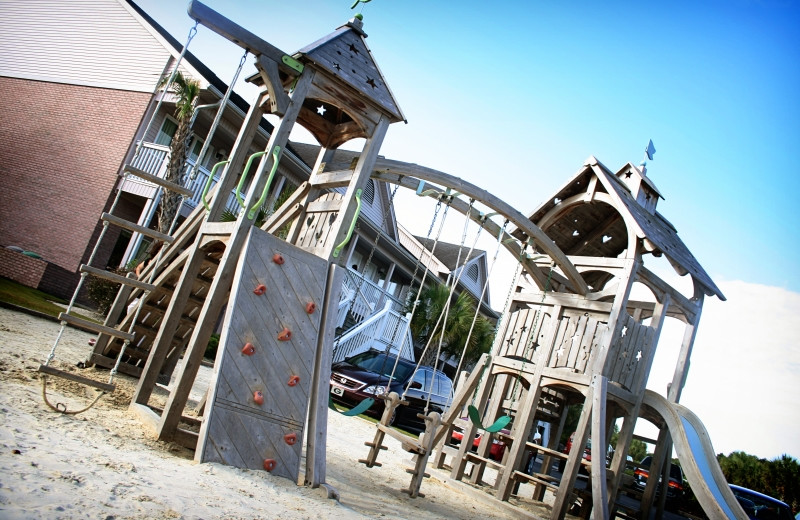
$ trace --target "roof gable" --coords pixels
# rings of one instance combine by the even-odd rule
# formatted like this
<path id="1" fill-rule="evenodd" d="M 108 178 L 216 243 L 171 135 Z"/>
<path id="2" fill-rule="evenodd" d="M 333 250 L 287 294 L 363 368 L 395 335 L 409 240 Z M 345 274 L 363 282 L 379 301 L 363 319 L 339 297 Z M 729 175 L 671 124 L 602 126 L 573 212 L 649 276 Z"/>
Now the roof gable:
<path id="1" fill-rule="evenodd" d="M 394 121 L 405 121 L 405 118 L 373 56 L 365 41 L 366 35 L 362 30 L 362 23 L 356 17 L 333 32 L 300 50 L 295 56 L 304 61 L 311 62 L 314 66 L 345 83 L 362 95 L 370 99 L 380 108 L 391 116 Z"/>
<path id="2" fill-rule="evenodd" d="M 599 181 L 604 185 L 612 197 L 619 201 L 619 211 L 626 211 L 629 217 L 624 220 L 634 225 L 636 235 L 650 242 L 650 248 L 654 251 L 659 251 L 665 255 L 676 270 L 681 275 L 690 274 L 708 290 L 708 294 L 713 294 L 724 300 L 724 296 L 716 285 L 687 247 L 679 237 L 676 229 L 658 212 L 651 213 L 634 199 L 633 195 L 620 179 L 592 156 L 586 163 L 597 176 Z"/>

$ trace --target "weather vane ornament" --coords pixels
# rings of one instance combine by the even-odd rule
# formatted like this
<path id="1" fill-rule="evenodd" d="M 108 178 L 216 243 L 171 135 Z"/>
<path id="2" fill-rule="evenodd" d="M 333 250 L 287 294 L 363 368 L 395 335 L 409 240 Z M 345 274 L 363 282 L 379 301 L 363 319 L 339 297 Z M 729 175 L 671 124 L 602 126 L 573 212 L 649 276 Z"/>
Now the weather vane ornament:
<path id="1" fill-rule="evenodd" d="M 640 164 L 643 175 L 646 171 L 647 160 L 653 160 L 653 157 L 656 151 L 652 139 L 650 139 L 646 147 L 645 152 L 645 157 Z"/>
<path id="2" fill-rule="evenodd" d="M 371 1 L 372 0 L 355 0 L 351 6 L 351 9 L 355 9 L 356 6 L 360 3 L 367 3 Z"/>

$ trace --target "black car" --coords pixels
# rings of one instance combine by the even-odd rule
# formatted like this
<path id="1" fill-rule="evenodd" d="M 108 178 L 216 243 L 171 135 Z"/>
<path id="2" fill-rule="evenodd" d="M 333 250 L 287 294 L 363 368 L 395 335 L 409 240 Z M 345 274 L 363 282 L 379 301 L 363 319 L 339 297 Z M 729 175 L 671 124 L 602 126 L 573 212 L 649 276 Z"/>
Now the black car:
<path id="1" fill-rule="evenodd" d="M 749 518 L 762 520 L 793 520 L 791 509 L 787 504 L 781 501 L 753 490 L 730 484 L 730 488 L 739 503 L 745 511 Z"/>
<path id="2" fill-rule="evenodd" d="M 427 411 L 445 412 L 453 399 L 453 383 L 443 372 L 422 365 L 415 371 L 416 364 L 402 358 L 397 361 L 394 377 L 388 387 L 388 392 L 395 392 L 401 396 L 406 392 L 405 399 L 409 405 L 398 407 L 389 423 L 414 431 L 422 431 L 425 427 L 424 420 L 416 415 L 424 413 L 429 396 L 431 401 Z M 330 383 L 333 402 L 349 407 L 353 407 L 370 397 L 375 399 L 375 403 L 366 413 L 377 418 L 382 416 L 385 404 L 380 397 L 384 394 L 397 358 L 376 350 L 370 350 L 333 364 Z"/>
<path id="3" fill-rule="evenodd" d="M 677 505 L 684 497 L 684 482 L 682 469 L 677 465 L 671 462 L 670 469 L 670 475 L 667 487 L 667 505 Z M 634 473 L 634 483 L 637 488 L 641 490 L 645 489 L 649 474 L 649 468 L 652 462 L 652 456 L 648 455 L 642 459 Z"/>

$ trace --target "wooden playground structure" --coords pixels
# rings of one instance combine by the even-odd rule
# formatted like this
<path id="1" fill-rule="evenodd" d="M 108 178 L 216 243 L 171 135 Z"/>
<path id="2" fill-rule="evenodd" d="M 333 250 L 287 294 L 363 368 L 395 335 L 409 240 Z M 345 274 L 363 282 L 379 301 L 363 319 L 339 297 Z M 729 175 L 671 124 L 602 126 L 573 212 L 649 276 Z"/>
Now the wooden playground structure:
<path id="1" fill-rule="evenodd" d="M 417 458 L 407 493 L 418 497 L 428 463 L 450 472 L 450 478 L 488 487 L 498 500 L 508 500 L 519 482 L 535 483 L 534 500 L 554 492 L 553 518 L 562 518 L 576 501 L 585 517 L 593 509 L 596 518 L 612 516 L 636 422 L 641 416 L 661 427 L 650 474 L 660 474 L 671 453 L 678 422 L 661 420 L 671 404 L 647 405 L 645 388 L 664 321 L 670 316 L 686 326 L 667 403 L 679 402 L 705 295 L 725 298 L 679 238 L 675 229 L 655 209 L 660 195 L 642 168 L 629 163 L 614 173 L 592 157 L 549 201 L 527 216 L 485 190 L 455 176 L 412 164 L 377 157 L 389 124 L 405 119 L 370 51 L 359 17 L 291 56 L 196 1 L 189 6 L 190 17 L 255 55 L 260 92 L 246 117 L 215 193 L 229 194 L 239 181 L 257 126 L 267 112 L 280 117 L 251 181 L 237 221 L 221 222 L 226 197 L 212 197 L 207 210 L 200 206 L 166 241 L 157 259 L 143 271 L 144 282 L 127 278 L 99 335 L 89 362 L 140 377 L 131 406 L 161 440 L 178 442 L 195 450 L 197 460 L 268 471 L 314 487 L 325 484 L 326 428 L 335 314 L 343 272 L 339 261 L 358 217 L 361 191 L 369 178 L 396 184 L 449 205 L 493 235 L 521 264 L 491 354 L 485 355 L 460 387 L 448 412 L 428 414 L 422 439 L 406 438 L 387 426 L 392 407 L 402 405 L 396 393 L 386 397 L 389 405 L 363 463 L 375 467 L 386 435 L 398 438 Z M 311 132 L 321 147 L 310 178 L 260 228 L 253 225 L 255 214 L 265 197 L 292 128 L 297 122 Z M 224 310 L 222 335 L 199 432 L 188 429 L 184 410 L 210 336 Z M 611 463 L 584 464 L 582 448 L 563 455 L 556 446 L 570 405 L 582 406 L 574 443 L 581 448 L 592 437 L 592 461 L 605 461 L 608 435 L 617 418 L 623 422 Z M 643 265 L 648 256 L 665 256 L 680 274 L 690 274 L 695 292 L 686 297 Z M 163 410 L 148 404 L 161 372 L 171 372 L 181 355 L 184 361 Z M 333 150 L 355 138 L 364 138 L 364 147 L 353 164 L 332 164 Z M 554 425 L 547 446 L 529 442 L 531 429 L 540 421 Z M 489 459 L 490 440 L 499 435 L 510 446 L 502 462 Z M 454 428 L 462 428 L 465 441 L 485 431 L 476 453 L 469 442 L 448 445 Z M 530 449 L 545 455 L 539 473 L 524 472 Z M 650 479 L 642 500 L 644 511 L 655 501 L 657 479 Z M 588 466 L 591 485 L 577 492 L 575 484 L 581 465 Z M 650 291 L 652 301 L 636 301 L 630 296 L 636 283 Z M 512 418 L 507 431 L 492 432 L 488 425 L 505 416 Z M 566 460 L 559 480 L 550 471 L 558 459 Z M 466 418 L 469 405 L 481 415 L 480 423 Z M 489 211 L 507 221 L 501 227 L 487 216 Z M 493 482 L 484 482 L 487 467 L 497 473 Z M 289 225 L 285 241 L 272 234 Z M 478 200 L 487 211 L 478 211 L 471 202 Z M 46 375 L 60 375 L 45 365 Z"/>

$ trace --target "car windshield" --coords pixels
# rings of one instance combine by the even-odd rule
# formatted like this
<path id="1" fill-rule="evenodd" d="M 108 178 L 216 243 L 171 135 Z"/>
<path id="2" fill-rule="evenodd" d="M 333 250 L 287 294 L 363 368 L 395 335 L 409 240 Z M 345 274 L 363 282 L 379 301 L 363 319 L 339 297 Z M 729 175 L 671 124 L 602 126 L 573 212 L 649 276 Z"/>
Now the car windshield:
<path id="1" fill-rule="evenodd" d="M 389 356 L 385 354 L 372 351 L 368 351 L 352 357 L 346 360 L 347 363 L 384 376 L 389 378 L 395 366 L 395 357 Z M 406 364 L 401 361 L 397 363 L 397 367 L 394 374 L 394 380 L 402 382 L 406 381 L 410 376 L 413 371 L 413 366 Z"/>

